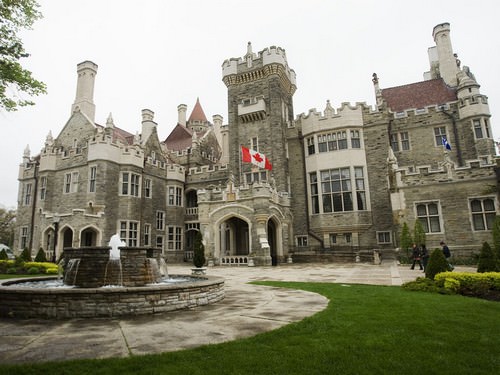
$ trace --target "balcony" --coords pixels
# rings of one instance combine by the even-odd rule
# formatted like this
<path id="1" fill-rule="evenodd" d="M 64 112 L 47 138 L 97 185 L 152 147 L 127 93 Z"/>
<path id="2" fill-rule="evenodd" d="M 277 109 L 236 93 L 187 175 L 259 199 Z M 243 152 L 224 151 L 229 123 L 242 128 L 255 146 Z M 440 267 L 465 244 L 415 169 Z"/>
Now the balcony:
<path id="1" fill-rule="evenodd" d="M 266 115 L 266 106 L 265 102 L 263 98 L 256 98 L 252 99 L 245 100 L 240 104 L 238 104 L 238 114 L 240 121 L 245 123 L 250 122 L 259 121 L 264 119 Z"/>

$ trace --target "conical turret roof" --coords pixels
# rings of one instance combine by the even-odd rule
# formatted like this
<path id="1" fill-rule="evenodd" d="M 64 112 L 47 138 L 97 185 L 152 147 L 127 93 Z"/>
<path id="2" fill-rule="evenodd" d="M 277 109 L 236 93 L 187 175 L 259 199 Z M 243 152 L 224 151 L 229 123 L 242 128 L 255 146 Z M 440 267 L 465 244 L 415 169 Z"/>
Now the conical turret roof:
<path id="1" fill-rule="evenodd" d="M 188 122 L 197 121 L 203 122 L 207 122 L 207 119 L 205 114 L 202 108 L 200 102 L 198 97 L 196 103 L 188 120 Z"/>

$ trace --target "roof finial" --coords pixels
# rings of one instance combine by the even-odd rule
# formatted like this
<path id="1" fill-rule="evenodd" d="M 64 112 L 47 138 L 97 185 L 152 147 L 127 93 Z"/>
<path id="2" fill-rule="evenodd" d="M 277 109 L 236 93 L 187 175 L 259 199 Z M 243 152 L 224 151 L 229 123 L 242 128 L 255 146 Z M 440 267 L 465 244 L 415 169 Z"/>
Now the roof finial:
<path id="1" fill-rule="evenodd" d="M 106 127 L 110 128 L 114 128 L 114 122 L 112 117 L 112 113 L 110 112 L 107 119 L 106 123 Z"/>
<path id="2" fill-rule="evenodd" d="M 252 54 L 252 45 L 250 41 L 249 41 L 247 45 L 247 54 Z"/>

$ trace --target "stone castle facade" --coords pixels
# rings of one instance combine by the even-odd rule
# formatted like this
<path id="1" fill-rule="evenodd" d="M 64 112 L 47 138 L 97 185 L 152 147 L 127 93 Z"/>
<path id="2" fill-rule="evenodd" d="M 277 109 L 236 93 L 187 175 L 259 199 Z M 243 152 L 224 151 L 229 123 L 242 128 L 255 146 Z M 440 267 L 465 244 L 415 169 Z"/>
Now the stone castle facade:
<path id="1" fill-rule="evenodd" d="M 297 88 L 295 72 L 289 67 L 284 49 L 274 46 L 254 54 L 250 42 L 244 57 L 225 60 L 222 66 L 222 79 L 228 90 L 228 123 L 218 114 L 208 121 L 198 99 L 188 119 L 186 105 L 178 105 L 178 124 L 165 140 L 159 140 L 153 111 L 146 109 L 142 111 L 141 131 L 134 135 L 115 126 L 111 114 L 103 126 L 96 123 L 93 95 L 97 66 L 89 60 L 79 64 L 76 97 L 69 120 L 55 139 L 49 132 L 42 151 L 34 157 L 26 148 L 19 173 L 19 195 L 15 249 L 43 249 L 56 259 L 65 247 L 105 246 L 113 234 L 118 233 L 128 246 L 148 246 L 160 248 L 169 261 L 190 260 L 196 231 L 202 233 L 209 264 L 275 265 L 286 261 L 333 260 L 339 255 L 360 257 L 397 248 L 401 226 L 406 222 L 411 229 L 417 220 L 423 224 L 429 249 L 438 246 L 442 239 L 458 254 L 468 254 L 479 249 L 484 241 L 490 241 L 492 223 L 498 211 L 498 168 L 487 99 L 469 68 L 461 65 L 451 46 L 450 25 L 444 22 L 433 29 L 435 45 L 429 49 L 430 68 L 423 81 L 390 88 L 381 88 L 377 74 L 372 75 L 377 106 L 344 103 L 337 109 L 327 102 L 323 113 L 315 110 L 294 117 L 293 96 Z M 263 153 L 272 163 L 271 171 L 241 161 L 241 146 Z"/>

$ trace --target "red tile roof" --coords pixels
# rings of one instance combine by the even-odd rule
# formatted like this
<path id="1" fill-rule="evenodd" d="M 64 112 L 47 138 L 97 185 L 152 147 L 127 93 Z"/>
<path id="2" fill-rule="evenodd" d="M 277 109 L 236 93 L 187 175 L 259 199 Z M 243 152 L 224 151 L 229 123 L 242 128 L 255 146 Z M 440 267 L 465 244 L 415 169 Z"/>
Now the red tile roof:
<path id="1" fill-rule="evenodd" d="M 134 141 L 134 135 L 131 133 L 115 126 L 114 126 L 112 134 L 113 141 L 120 140 L 122 143 L 132 145 Z M 95 125 L 105 130 L 105 127 L 101 125 L 97 124 Z"/>
<path id="2" fill-rule="evenodd" d="M 184 126 L 177 124 L 176 126 L 168 136 L 164 142 L 168 149 L 172 151 L 179 151 L 184 150 L 192 146 L 192 132 Z"/>
<path id="3" fill-rule="evenodd" d="M 434 79 L 390 88 L 382 89 L 382 96 L 386 102 L 388 107 L 394 112 L 400 112 L 409 109 L 423 108 L 430 105 L 436 105 L 443 104 L 447 102 L 457 100 L 456 90 L 446 85 L 442 79 Z"/>
<path id="4" fill-rule="evenodd" d="M 207 119 L 199 101 L 199 98 L 197 98 L 197 101 L 190 116 L 188 120 L 188 122 L 195 121 L 207 122 Z"/>

